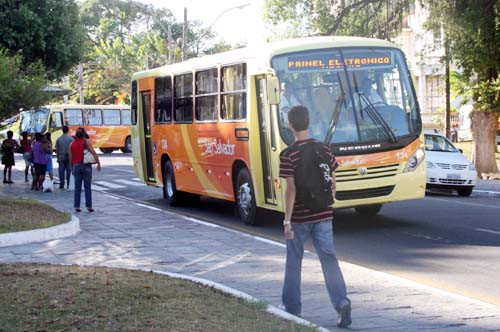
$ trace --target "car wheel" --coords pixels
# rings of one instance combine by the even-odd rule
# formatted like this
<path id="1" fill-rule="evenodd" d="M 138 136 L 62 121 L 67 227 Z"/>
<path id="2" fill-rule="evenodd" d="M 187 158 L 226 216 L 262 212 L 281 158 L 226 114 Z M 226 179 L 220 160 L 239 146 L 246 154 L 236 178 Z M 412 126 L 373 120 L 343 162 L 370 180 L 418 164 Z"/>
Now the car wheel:
<path id="1" fill-rule="evenodd" d="M 470 196 L 473 190 L 473 187 L 462 187 L 458 189 L 457 190 L 457 191 L 460 197 L 461 196 L 467 197 Z"/>
<path id="2" fill-rule="evenodd" d="M 372 205 L 355 207 L 355 211 L 361 216 L 367 217 L 371 217 L 377 215 L 380 210 L 381 210 L 382 204 L 374 204 L 376 205 Z"/>
<path id="3" fill-rule="evenodd" d="M 123 148 L 121 148 L 121 151 L 124 153 L 131 153 L 132 151 L 131 137 L 127 137 L 125 141 L 125 144 Z"/>
<path id="4" fill-rule="evenodd" d="M 244 168 L 239 171 L 237 178 L 236 189 L 236 201 L 237 211 L 239 215 L 241 220 L 246 224 L 253 225 L 257 225 L 257 217 L 258 209 L 256 205 L 254 190 L 252 183 L 250 174 L 246 168 Z"/>

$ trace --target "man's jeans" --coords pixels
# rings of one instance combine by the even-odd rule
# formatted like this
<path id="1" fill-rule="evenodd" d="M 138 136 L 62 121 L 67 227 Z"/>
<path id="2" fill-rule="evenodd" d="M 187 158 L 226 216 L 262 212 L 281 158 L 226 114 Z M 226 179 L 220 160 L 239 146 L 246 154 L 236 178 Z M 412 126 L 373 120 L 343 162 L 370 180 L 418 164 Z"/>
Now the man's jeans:
<path id="1" fill-rule="evenodd" d="M 301 314 L 301 271 L 304 248 L 304 244 L 311 234 L 313 242 L 320 260 L 326 285 L 330 299 L 335 309 L 338 311 L 341 304 L 344 300 L 349 301 L 346 296 L 346 289 L 345 282 L 336 257 L 334 246 L 332 224 L 331 220 L 321 222 L 304 224 L 292 224 L 294 235 L 294 239 L 290 240 L 286 240 L 287 251 L 285 277 L 282 298 L 283 303 L 287 312 L 297 315 Z"/>
<path id="2" fill-rule="evenodd" d="M 73 172 L 75 185 L 74 198 L 74 208 L 80 208 L 80 202 L 82 183 L 83 182 L 85 194 L 86 208 L 92 208 L 92 197 L 91 188 L 92 172 L 92 168 L 90 164 L 79 163 L 74 165 L 73 166 Z"/>
<path id="3" fill-rule="evenodd" d="M 69 163 L 69 159 L 65 161 L 58 161 L 59 166 L 58 170 L 59 174 L 59 187 L 64 189 L 65 179 L 67 179 L 67 186 L 69 189 L 71 171 Z"/>

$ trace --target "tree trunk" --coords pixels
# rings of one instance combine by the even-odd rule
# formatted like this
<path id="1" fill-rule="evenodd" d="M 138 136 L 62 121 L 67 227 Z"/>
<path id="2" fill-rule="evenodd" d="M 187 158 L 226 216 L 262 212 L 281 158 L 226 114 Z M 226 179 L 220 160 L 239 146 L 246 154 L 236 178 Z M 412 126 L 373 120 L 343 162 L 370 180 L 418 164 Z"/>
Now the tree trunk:
<path id="1" fill-rule="evenodd" d="M 472 122 L 471 126 L 473 139 L 473 163 L 475 164 L 479 177 L 483 173 L 498 173 L 499 171 L 496 161 L 495 156 L 496 147 L 493 143 L 495 142 L 497 123 L 497 116 L 493 113 L 477 111 L 473 111 L 471 116 Z"/>

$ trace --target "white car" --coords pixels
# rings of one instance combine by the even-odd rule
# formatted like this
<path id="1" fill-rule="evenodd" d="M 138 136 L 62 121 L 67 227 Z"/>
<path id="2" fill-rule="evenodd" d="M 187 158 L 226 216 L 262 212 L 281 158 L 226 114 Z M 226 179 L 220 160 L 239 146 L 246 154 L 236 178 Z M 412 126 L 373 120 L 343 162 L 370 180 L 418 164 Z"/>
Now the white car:
<path id="1" fill-rule="evenodd" d="M 477 180 L 477 175 L 475 167 L 445 136 L 435 133 L 425 133 L 425 145 L 427 165 L 426 189 L 441 189 L 456 190 L 460 196 L 470 196 Z"/>

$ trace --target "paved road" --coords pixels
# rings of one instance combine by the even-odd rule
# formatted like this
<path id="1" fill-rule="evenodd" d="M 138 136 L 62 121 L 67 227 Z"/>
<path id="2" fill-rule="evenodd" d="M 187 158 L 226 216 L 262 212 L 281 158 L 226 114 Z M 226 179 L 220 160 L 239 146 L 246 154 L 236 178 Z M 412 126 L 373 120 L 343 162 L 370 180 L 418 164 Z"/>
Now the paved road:
<path id="1" fill-rule="evenodd" d="M 494 197 L 472 196 L 468 198 L 435 194 L 420 200 L 394 203 L 384 206 L 378 217 L 365 221 L 349 209 L 337 211 L 335 226 L 336 246 L 341 260 L 383 271 L 425 284 L 484 301 L 500 305 L 500 288 L 498 282 L 500 269 L 500 199 Z M 268 225 L 261 227 L 251 227 L 241 224 L 233 214 L 232 205 L 222 201 L 204 198 L 200 204 L 194 207 L 174 208 L 168 207 L 162 199 L 162 189 L 142 185 L 134 174 L 130 155 L 118 153 L 101 156 L 104 165 L 102 173 L 94 172 L 94 189 L 108 193 L 146 202 L 165 209 L 192 216 L 253 234 L 277 240 L 282 242 L 280 217 L 272 214 L 268 215 Z"/>

